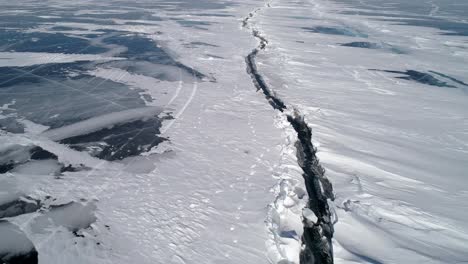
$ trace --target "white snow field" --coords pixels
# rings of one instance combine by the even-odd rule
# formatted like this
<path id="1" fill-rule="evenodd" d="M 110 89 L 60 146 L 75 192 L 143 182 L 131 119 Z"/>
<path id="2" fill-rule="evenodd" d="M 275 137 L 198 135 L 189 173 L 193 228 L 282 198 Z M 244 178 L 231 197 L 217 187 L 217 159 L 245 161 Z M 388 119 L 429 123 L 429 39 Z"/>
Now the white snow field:
<path id="1" fill-rule="evenodd" d="M 256 67 L 269 87 L 290 109 L 297 109 L 313 129 L 313 141 L 327 176 L 333 184 L 336 200 L 330 204 L 337 217 L 333 242 L 335 263 L 468 263 L 468 185 L 466 181 L 468 165 L 468 67 L 467 36 L 454 34 L 441 28 L 402 24 L 411 14 L 385 5 L 386 19 L 372 15 L 368 8 L 381 4 L 377 1 L 336 2 L 324 0 L 220 1 L 68 1 L 26 1 L 20 5 L 0 0 L 0 17 L 15 15 L 34 24 L 21 24 L 21 32 L 40 39 L 43 35 L 87 41 L 88 47 L 64 46 L 65 51 L 19 51 L 23 46 L 3 52 L 10 43 L 0 45 L 0 123 L 0 188 L 0 259 L 37 251 L 38 263 L 50 264 L 149 263 L 299 263 L 304 217 L 315 222 L 315 213 L 305 208 L 308 199 L 296 154 L 297 135 L 284 114 L 272 108 L 261 91 L 257 91 L 246 69 L 246 57 L 259 43 L 251 30 L 256 29 L 269 43 L 256 56 Z M 450 17 L 444 10 L 445 1 L 432 1 L 426 16 L 467 24 L 462 15 Z M 65 70 L 41 73 L 49 65 L 65 65 Z M 129 154 L 114 158 L 114 154 L 124 150 Z M 97 49 L 92 55 L 85 52 L 89 46 Z M 250 12 L 249 25 L 241 25 Z M 132 147 L 140 135 L 143 141 Z M 38 79 L 28 83 L 25 77 Z M 5 78 L 14 73 L 20 77 Z"/>

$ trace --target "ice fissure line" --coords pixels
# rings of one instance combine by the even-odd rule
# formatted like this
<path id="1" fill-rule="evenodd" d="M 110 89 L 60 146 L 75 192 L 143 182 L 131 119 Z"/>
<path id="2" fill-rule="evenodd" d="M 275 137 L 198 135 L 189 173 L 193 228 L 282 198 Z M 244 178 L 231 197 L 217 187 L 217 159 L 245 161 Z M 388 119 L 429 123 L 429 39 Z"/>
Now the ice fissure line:
<path id="1" fill-rule="evenodd" d="M 303 220 L 304 231 L 302 237 L 302 248 L 300 254 L 300 264 L 333 264 L 333 256 L 332 239 L 334 231 L 333 224 L 333 215 L 329 205 L 328 200 L 334 200 L 333 189 L 331 183 L 325 176 L 325 170 L 321 165 L 316 155 L 316 149 L 312 142 L 312 131 L 305 120 L 303 115 L 297 110 L 286 111 L 294 107 L 288 107 L 284 101 L 280 98 L 271 90 L 258 70 L 256 63 L 256 58 L 260 51 L 264 50 L 268 46 L 268 41 L 250 21 L 260 9 L 260 7 L 252 12 L 243 20 L 242 25 L 245 29 L 250 29 L 252 34 L 259 42 L 258 46 L 249 53 L 246 58 L 247 72 L 250 76 L 257 90 L 261 90 L 269 103 L 273 108 L 285 114 L 288 121 L 294 129 L 297 134 L 298 140 L 295 145 L 297 152 L 298 165 L 302 168 L 303 176 L 308 195 L 308 201 L 305 209 L 311 210 L 315 215 L 317 220 L 313 221 L 304 217 Z M 271 7 L 268 3 L 266 7 Z"/>

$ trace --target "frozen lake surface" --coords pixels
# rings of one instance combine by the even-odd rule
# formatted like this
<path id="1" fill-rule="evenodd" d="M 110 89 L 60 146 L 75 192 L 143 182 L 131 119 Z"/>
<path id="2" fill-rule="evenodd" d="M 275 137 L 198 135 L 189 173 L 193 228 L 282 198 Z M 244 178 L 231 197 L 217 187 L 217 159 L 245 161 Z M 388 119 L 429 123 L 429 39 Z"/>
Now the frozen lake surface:
<path id="1" fill-rule="evenodd" d="M 66 1 L 60 0 L 11 2 L 0 0 L 0 261 L 14 263 L 299 263 L 305 223 L 315 223 L 329 240 L 335 263 L 468 263 L 468 19 L 468 2 L 461 0 L 404 1 L 400 0 L 289 0 L 253 1 L 249 0 L 153 1 Z M 304 180 L 319 175 L 317 195 Z M 306 165 L 316 161 L 312 146 L 316 148 L 320 164 Z M 307 127 L 312 128 L 312 141 L 308 138 Z M 325 178 L 321 178 L 319 166 L 325 169 Z"/>

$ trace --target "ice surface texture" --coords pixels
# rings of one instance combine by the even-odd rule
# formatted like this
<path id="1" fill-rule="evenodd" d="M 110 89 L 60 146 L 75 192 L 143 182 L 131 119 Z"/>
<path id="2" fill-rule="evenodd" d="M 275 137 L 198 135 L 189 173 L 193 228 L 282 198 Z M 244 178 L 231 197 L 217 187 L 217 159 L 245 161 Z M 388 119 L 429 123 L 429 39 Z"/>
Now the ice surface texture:
<path id="1" fill-rule="evenodd" d="M 220 1 L 81 1 L 0 1 L 0 199 L 0 207 L 10 235 L 14 232 L 17 243 L 6 253 L 37 252 L 38 263 L 118 263 L 299 263 L 304 223 L 334 223 L 313 209 L 303 210 L 311 198 L 303 180 L 304 157 L 316 151 L 309 146 L 306 154 L 294 145 L 299 139 L 314 145 L 336 195 L 335 203 L 319 204 L 339 216 L 332 241 L 334 263 L 459 263 L 468 259 L 466 244 L 468 237 L 465 178 L 467 161 L 466 88 L 467 81 L 466 2 L 457 0 L 417 1 L 367 1 L 275 0 L 267 3 L 248 0 Z M 285 115 L 299 118 L 306 137 L 300 137 Z M 258 9 L 249 22 L 258 32 L 242 29 L 243 17 Z M 245 71 L 248 54 L 251 67 L 250 75 Z M 261 44 L 263 51 L 251 53 Z M 293 116 L 293 108 L 302 114 Z"/>

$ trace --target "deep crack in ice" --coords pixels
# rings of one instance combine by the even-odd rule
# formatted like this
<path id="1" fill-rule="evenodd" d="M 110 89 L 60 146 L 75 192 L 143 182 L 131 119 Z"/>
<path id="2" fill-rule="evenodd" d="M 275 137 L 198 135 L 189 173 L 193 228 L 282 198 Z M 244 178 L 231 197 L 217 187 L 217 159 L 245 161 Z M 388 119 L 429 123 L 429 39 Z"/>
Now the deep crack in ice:
<path id="1" fill-rule="evenodd" d="M 296 132 L 298 139 L 295 146 L 297 151 L 297 158 L 299 166 L 302 168 L 303 176 L 309 199 L 306 208 L 312 211 L 316 217 L 315 223 L 308 218 L 303 217 L 304 232 L 302 238 L 302 249 L 300 253 L 300 263 L 307 264 L 328 264 L 333 263 L 333 256 L 332 239 L 334 231 L 332 220 L 333 216 L 328 203 L 328 199 L 334 200 L 333 189 L 331 183 L 325 176 L 325 169 L 321 166 L 316 154 L 316 149 L 313 145 L 312 140 L 312 131 L 304 119 L 304 116 L 296 109 L 291 113 L 285 113 L 288 109 L 287 105 L 269 88 L 261 74 L 258 71 L 255 60 L 259 52 L 265 49 L 268 44 L 268 40 L 252 25 L 250 21 L 260 9 L 259 8 L 250 13 L 242 22 L 243 27 L 251 29 L 253 36 L 259 40 L 259 45 L 246 56 L 247 71 L 257 89 L 262 91 L 269 103 L 274 109 L 286 114 L 287 119 Z M 270 3 L 265 6 L 270 7 Z"/>

